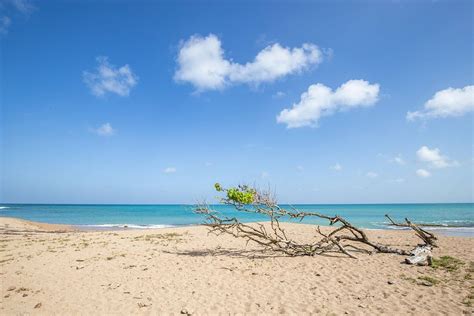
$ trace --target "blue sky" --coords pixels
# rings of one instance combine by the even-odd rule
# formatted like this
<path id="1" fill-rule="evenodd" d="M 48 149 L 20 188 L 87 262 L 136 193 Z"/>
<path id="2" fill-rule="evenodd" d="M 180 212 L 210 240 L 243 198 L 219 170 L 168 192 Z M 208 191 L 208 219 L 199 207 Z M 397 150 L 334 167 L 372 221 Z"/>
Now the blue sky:
<path id="1" fill-rule="evenodd" d="M 281 202 L 312 203 L 473 202 L 473 3 L 469 1 L 228 1 L 224 2 L 144 1 L 38 1 L 2 0 L 0 5 L 1 83 L 1 202 L 62 203 L 192 203 L 204 199 L 214 201 L 213 182 L 225 184 L 251 183 L 275 190 Z"/>

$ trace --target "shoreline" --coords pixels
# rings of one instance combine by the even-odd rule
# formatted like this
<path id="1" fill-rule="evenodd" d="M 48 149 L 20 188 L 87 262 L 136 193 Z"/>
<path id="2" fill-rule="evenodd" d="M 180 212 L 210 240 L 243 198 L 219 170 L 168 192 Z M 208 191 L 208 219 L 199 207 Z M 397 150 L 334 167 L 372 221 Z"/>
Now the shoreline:
<path id="1" fill-rule="evenodd" d="M 46 232 L 89 232 L 126 231 L 143 231 L 187 227 L 199 227 L 205 225 L 199 224 L 168 225 L 166 224 L 150 224 L 150 226 L 133 224 L 95 224 L 80 225 L 58 224 L 25 220 L 21 218 L 13 217 L 0 216 L 0 222 L 2 218 L 9 220 L 13 220 Z M 433 227 L 429 226 L 424 228 L 431 232 L 441 235 L 455 237 L 474 238 L 474 227 L 467 227 L 437 226 Z M 370 231 L 410 231 L 410 228 L 404 228 L 387 225 L 387 228 L 362 228 L 363 230 Z M 317 226 L 315 224 L 291 222 L 290 224 L 305 225 Z M 319 225 L 322 227 L 331 227 L 328 225 Z"/>
<path id="2" fill-rule="evenodd" d="M 31 221 L 20 218 L 12 217 L 8 217 L 0 216 L 0 221 L 3 225 L 1 226 L 7 226 L 3 229 L 7 229 L 10 227 L 20 228 L 24 229 L 28 229 L 40 232 L 49 232 L 53 233 L 58 232 L 76 232 L 81 231 L 73 225 L 61 224 L 55 224 L 43 222 Z M 4 220 L 8 223 L 3 224 Z"/>

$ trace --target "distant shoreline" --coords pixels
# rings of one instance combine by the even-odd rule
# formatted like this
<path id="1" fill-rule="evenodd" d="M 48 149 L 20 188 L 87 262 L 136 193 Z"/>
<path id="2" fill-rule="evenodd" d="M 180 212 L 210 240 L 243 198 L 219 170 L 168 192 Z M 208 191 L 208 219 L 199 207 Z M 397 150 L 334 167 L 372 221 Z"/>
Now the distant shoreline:
<path id="1" fill-rule="evenodd" d="M 59 224 L 36 221 L 31 221 L 16 217 L 12 217 L 0 216 L 0 220 L 4 219 L 8 221 L 12 220 L 22 224 L 27 225 L 39 231 L 50 232 L 84 232 L 129 231 L 145 231 L 167 229 L 204 226 L 200 223 L 183 225 L 147 225 L 125 224 L 115 224 L 79 225 Z M 424 228 L 435 233 L 446 236 L 459 237 L 465 237 L 474 238 L 474 227 L 452 226 L 426 226 L 425 224 Z M 364 230 L 371 231 L 407 231 L 411 228 L 405 227 L 396 227 L 392 225 L 387 225 L 387 228 L 363 228 Z M 315 225 L 310 223 L 303 223 L 303 225 Z M 328 227 L 331 225 L 318 225 L 324 227 Z M 293 222 L 292 224 L 298 225 L 301 223 Z"/>
<path id="2" fill-rule="evenodd" d="M 109 227 L 114 229 L 129 228 L 156 228 L 191 225 L 198 225 L 204 218 L 194 213 L 195 206 L 191 205 L 61 205 L 43 204 L 39 205 L 27 204 L 2 204 L 0 208 L 0 216 L 12 217 L 41 222 L 75 225 L 87 230 L 96 228 L 104 230 Z M 468 227 L 474 227 L 474 219 L 472 215 L 474 204 L 400 204 L 346 205 L 294 205 L 298 210 L 325 214 L 342 216 L 360 228 L 369 228 L 394 229 L 384 215 L 389 214 L 395 222 L 403 222 L 405 218 L 409 218 L 412 222 L 429 227 L 449 228 Z M 221 204 L 209 205 L 224 216 L 236 217 L 243 221 L 248 222 L 267 221 L 266 216 L 249 212 L 239 212 L 231 206 Z M 303 222 L 320 225 L 327 225 L 327 221 L 308 217 Z M 283 222 L 290 219 L 282 218 Z M 280 205 L 285 208 L 290 206 Z"/>
<path id="3" fill-rule="evenodd" d="M 192 207 L 197 205 L 197 203 L 20 203 L 0 202 L 0 210 L 2 206 L 23 205 L 38 205 L 71 206 L 190 206 Z M 312 205 L 323 206 L 361 206 L 394 205 L 439 205 L 448 204 L 453 205 L 474 204 L 474 202 L 412 202 L 414 203 L 406 202 L 388 202 L 386 203 L 279 203 L 279 205 L 284 206 L 308 206 Z M 221 203 L 213 203 L 208 205 L 212 206 L 224 205 Z"/>

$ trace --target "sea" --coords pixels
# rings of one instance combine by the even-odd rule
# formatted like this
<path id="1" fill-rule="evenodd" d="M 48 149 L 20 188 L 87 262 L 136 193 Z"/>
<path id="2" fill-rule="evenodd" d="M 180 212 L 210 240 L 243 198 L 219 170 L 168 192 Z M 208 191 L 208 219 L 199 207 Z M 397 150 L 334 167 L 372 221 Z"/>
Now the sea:
<path id="1" fill-rule="evenodd" d="M 201 224 L 204 220 L 203 216 L 194 213 L 195 205 L 181 205 L 177 204 L 167 205 L 159 204 L 155 205 L 129 204 L 124 205 L 114 204 L 14 204 L 0 203 L 0 216 L 19 218 L 32 221 L 60 224 L 66 224 L 76 226 L 81 229 L 142 229 L 175 227 Z M 307 212 L 317 212 L 329 215 L 339 215 L 344 217 L 354 225 L 368 229 L 402 229 L 390 225 L 384 214 L 389 214 L 395 221 L 402 221 L 407 217 L 413 222 L 428 225 L 429 229 L 450 235 L 474 237 L 474 203 L 445 203 L 443 204 L 326 204 L 280 205 L 284 208 L 292 208 Z M 232 206 L 218 204 L 209 207 L 227 217 L 236 217 L 244 222 L 266 221 L 266 217 L 256 214 L 236 211 Z M 327 221 L 315 219 L 307 217 L 302 222 L 309 224 L 328 225 Z M 283 217 L 282 221 L 292 221 Z"/>

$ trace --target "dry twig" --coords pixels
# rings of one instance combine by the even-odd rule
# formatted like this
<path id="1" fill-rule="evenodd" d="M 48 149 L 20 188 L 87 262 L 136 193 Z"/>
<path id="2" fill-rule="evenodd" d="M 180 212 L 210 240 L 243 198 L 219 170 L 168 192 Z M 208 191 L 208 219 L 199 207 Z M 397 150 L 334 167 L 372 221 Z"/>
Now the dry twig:
<path id="1" fill-rule="evenodd" d="M 319 255 L 329 252 L 339 252 L 352 258 L 356 258 L 348 249 L 369 252 L 367 249 L 357 248 L 357 244 L 368 246 L 373 252 L 384 253 L 390 253 L 407 256 L 411 255 L 412 251 L 393 247 L 375 242 L 369 239 L 365 232 L 338 215 L 330 216 L 314 212 L 303 212 L 295 209 L 289 210 L 283 208 L 278 205 L 273 195 L 268 192 L 262 192 L 247 186 L 241 186 L 230 189 L 224 189 L 216 183 L 216 189 L 227 193 L 226 197 L 222 199 L 223 203 L 235 207 L 237 211 L 266 215 L 269 219 L 269 226 L 258 223 L 249 224 L 241 222 L 235 217 L 224 217 L 205 204 L 197 207 L 194 212 L 205 216 L 205 225 L 209 227 L 211 232 L 218 234 L 229 234 L 237 238 L 243 238 L 248 242 L 252 241 L 266 249 L 292 256 L 310 256 Z M 308 216 L 328 220 L 330 226 L 336 227 L 331 231 L 324 234 L 317 225 L 316 233 L 322 237 L 310 243 L 301 243 L 289 238 L 280 223 L 282 217 L 301 221 Z M 436 237 L 405 218 L 406 224 L 400 224 L 393 221 L 390 217 L 386 215 L 393 225 L 411 228 L 423 242 L 422 246 L 436 247 Z"/>

